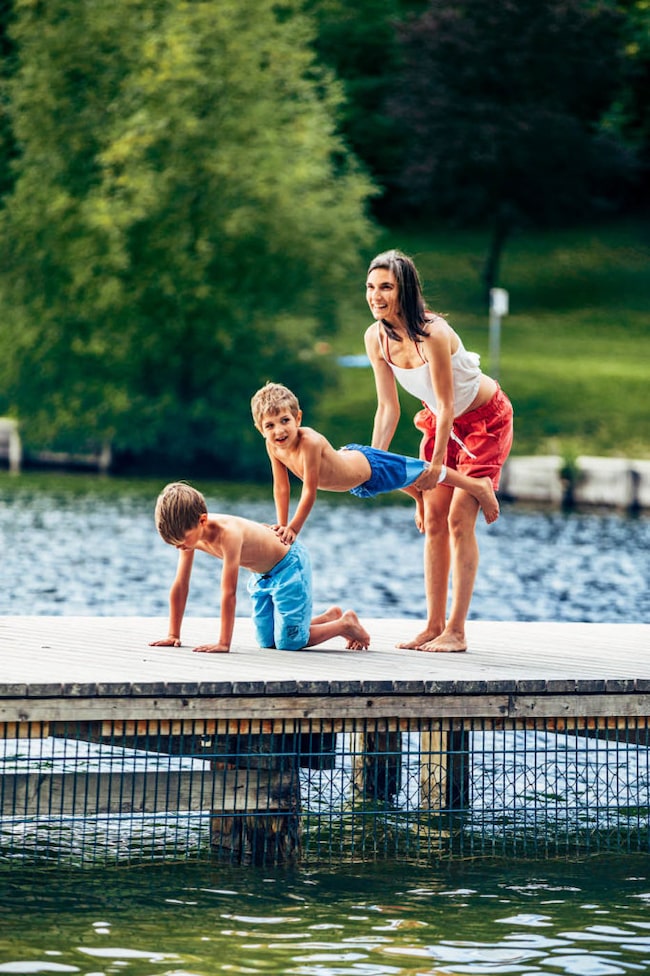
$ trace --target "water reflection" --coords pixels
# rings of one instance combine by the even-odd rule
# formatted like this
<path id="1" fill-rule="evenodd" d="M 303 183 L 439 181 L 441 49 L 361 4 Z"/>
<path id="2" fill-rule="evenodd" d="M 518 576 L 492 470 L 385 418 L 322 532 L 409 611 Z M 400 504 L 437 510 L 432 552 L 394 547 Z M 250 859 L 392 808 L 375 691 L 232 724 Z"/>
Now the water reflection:
<path id="1" fill-rule="evenodd" d="M 187 865 L 136 872 L 38 872 L 0 877 L 1 973 L 127 972 L 136 976 L 225 973 L 282 974 L 289 976 L 427 976 L 500 973 L 599 976 L 650 971 L 650 922 L 646 911 L 650 897 L 650 859 L 638 856 L 634 861 L 606 858 L 579 863 L 452 865 L 426 868 L 402 865 L 350 867 L 347 871 L 239 871 L 223 866 Z"/>
<path id="2" fill-rule="evenodd" d="M 0 478 L 0 541 L 2 548 L 0 614 L 156 616 L 167 613 L 167 591 L 175 569 L 176 553 L 159 539 L 153 525 L 153 504 L 162 482 L 121 482 L 86 478 Z M 479 520 L 478 533 L 482 557 L 470 616 L 475 619 L 584 621 L 589 622 L 647 622 L 650 618 L 650 519 L 598 513 L 533 512 L 507 505 L 500 519 L 490 528 Z M 322 494 L 303 532 L 314 566 L 316 608 L 335 603 L 352 604 L 363 616 L 423 618 L 422 539 L 414 526 L 410 504 L 364 501 Z M 200 484 L 212 510 L 226 511 L 263 521 L 274 519 L 270 491 Z M 218 611 L 218 564 L 200 557 L 196 560 L 187 615 L 204 616 Z M 249 604 L 242 577 L 237 614 L 248 614 Z"/>

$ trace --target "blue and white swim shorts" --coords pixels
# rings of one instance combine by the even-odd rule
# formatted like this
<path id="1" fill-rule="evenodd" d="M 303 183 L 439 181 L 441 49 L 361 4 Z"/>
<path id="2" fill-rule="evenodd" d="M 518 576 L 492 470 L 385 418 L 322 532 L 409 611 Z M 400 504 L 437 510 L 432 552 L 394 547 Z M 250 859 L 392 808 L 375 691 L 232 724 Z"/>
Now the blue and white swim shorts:
<path id="1" fill-rule="evenodd" d="M 307 549 L 296 540 L 282 560 L 266 574 L 252 573 L 248 580 L 247 587 L 252 603 L 252 616 L 259 647 L 289 650 L 300 650 L 308 645 L 312 613 L 312 576 L 310 559 Z"/>
<path id="2" fill-rule="evenodd" d="M 379 494 L 398 490 L 409 486 L 429 467 L 428 462 L 411 457 L 377 449 L 367 446 L 353 443 L 345 446 L 342 450 L 354 450 L 359 451 L 365 455 L 369 462 L 372 471 L 370 479 L 361 485 L 351 489 L 350 493 L 359 497 L 373 497 Z"/>

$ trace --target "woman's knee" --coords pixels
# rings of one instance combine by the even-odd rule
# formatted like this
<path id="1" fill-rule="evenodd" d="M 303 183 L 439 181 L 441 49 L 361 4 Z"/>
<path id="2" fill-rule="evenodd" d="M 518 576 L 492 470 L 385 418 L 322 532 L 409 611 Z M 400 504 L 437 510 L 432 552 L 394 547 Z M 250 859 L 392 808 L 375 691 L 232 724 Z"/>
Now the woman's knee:
<path id="1" fill-rule="evenodd" d="M 460 542 L 462 539 L 474 536 L 478 511 L 478 507 L 463 505 L 461 506 L 453 506 L 449 514 L 448 523 L 449 533 L 454 542 Z"/>
<path id="2" fill-rule="evenodd" d="M 428 511 L 425 507 L 424 516 L 424 531 L 427 538 L 432 539 L 448 539 L 450 534 L 448 519 L 448 513 L 444 512 Z"/>
<path id="3" fill-rule="evenodd" d="M 440 536 L 448 537 L 449 533 L 448 521 L 451 499 L 451 492 L 443 488 L 423 493 L 424 505 L 424 529 L 427 537 Z"/>

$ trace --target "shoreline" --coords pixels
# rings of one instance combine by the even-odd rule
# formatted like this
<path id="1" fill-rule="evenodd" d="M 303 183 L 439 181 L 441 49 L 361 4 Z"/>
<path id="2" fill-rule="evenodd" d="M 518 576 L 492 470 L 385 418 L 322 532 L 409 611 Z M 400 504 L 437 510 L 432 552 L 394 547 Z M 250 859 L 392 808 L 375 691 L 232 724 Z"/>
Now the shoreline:
<path id="1" fill-rule="evenodd" d="M 650 460 L 580 455 L 570 465 L 559 455 L 511 456 L 504 466 L 499 493 L 500 497 L 512 501 L 543 502 L 568 507 L 607 507 L 632 512 L 650 509 Z"/>

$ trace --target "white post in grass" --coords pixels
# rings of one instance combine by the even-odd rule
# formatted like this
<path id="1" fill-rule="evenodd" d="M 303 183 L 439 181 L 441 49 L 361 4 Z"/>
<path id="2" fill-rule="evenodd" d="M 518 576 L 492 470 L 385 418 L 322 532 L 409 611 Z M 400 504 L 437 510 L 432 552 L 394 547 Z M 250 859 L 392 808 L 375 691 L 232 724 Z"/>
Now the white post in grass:
<path id="1" fill-rule="evenodd" d="M 507 315 L 509 310 L 509 292 L 502 288 L 490 288 L 489 341 L 489 352 L 490 374 L 494 379 L 498 379 L 499 371 L 500 347 L 501 321 L 502 316 Z"/>

